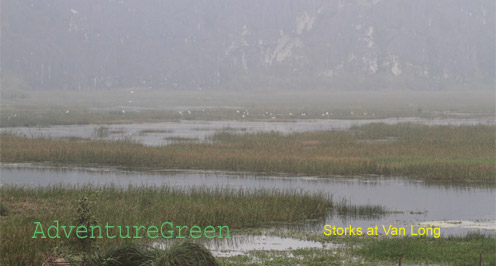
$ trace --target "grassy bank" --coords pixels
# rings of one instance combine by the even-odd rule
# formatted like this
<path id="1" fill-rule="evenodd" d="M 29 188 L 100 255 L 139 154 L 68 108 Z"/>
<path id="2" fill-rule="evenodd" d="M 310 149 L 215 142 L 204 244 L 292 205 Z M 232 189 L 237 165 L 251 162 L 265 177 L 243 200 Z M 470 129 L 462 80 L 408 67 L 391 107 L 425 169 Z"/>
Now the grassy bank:
<path id="1" fill-rule="evenodd" d="M 38 138 L 33 139 L 6 134 L 0 136 L 0 153 L 2 162 L 34 162 L 69 165 L 84 165 L 121 166 L 129 168 L 174 169 L 203 169 L 317 175 L 352 175 L 369 174 L 406 176 L 437 180 L 495 182 L 496 171 L 495 166 L 495 126 L 427 126 L 411 124 L 390 125 L 380 124 L 372 124 L 359 127 L 354 127 L 349 131 L 310 132 L 285 135 L 275 133 L 237 134 L 230 132 L 222 132 L 212 136 L 212 143 L 181 143 L 160 147 L 149 147 L 130 141 L 64 140 L 60 139 Z"/>
<path id="2" fill-rule="evenodd" d="M 74 125 L 140 123 L 149 122 L 166 122 L 186 120 L 201 121 L 220 121 L 224 120 L 251 121 L 286 121 L 316 119 L 377 119 L 393 117 L 417 117 L 430 118 L 439 116 L 457 118 L 450 115 L 414 111 L 408 112 L 391 112 L 378 110 L 374 111 L 357 109 L 345 109 L 299 108 L 288 109 L 284 108 L 260 108 L 238 107 L 212 108 L 184 107 L 178 111 L 170 110 L 133 110 L 133 107 L 121 107 L 111 111 L 102 110 L 97 111 L 82 107 L 75 107 L 53 106 L 47 108 L 28 106 L 26 107 L 12 107 L 3 109 L 0 115 L 0 127 L 43 127 L 55 125 Z M 486 115 L 469 114 L 468 117 L 477 117 Z"/>
<path id="3" fill-rule="evenodd" d="M 90 124 L 156 121 L 185 120 L 255 120 L 262 119 L 272 121 L 293 119 L 368 119 L 389 117 L 447 117 L 458 118 L 481 117 L 494 117 L 494 90 L 452 91 L 432 91 L 384 90 L 362 91 L 344 91 L 324 89 L 282 90 L 274 88 L 256 89 L 248 91 L 232 90 L 171 90 L 128 88 L 101 90 L 83 90 L 79 91 L 59 90 L 25 90 L 13 91 L 6 88 L 1 91 L 0 104 L 2 108 L 0 115 L 0 127 L 29 126 L 41 126 L 63 124 Z"/>
<path id="4" fill-rule="evenodd" d="M 251 192 L 240 190 L 202 189 L 186 192 L 165 188 L 134 188 L 120 189 L 112 187 L 102 188 L 70 188 L 64 187 L 32 188 L 4 187 L 0 188 L 1 209 L 0 224 L 1 265 L 39 265 L 43 258 L 55 252 L 64 253 L 74 242 L 74 238 L 49 239 L 41 239 L 41 233 L 36 240 L 32 238 L 36 229 L 36 222 L 40 222 L 46 233 L 48 227 L 58 220 L 60 225 L 81 225 L 81 215 L 93 220 L 94 224 L 103 226 L 107 223 L 117 226 L 159 226 L 165 221 L 173 222 L 173 226 L 184 225 L 189 227 L 196 225 L 204 228 L 210 225 L 215 227 L 227 225 L 231 229 L 253 228 L 276 223 L 296 223 L 311 219 L 320 219 L 337 207 L 328 196 L 321 195 L 313 196 L 287 191 L 283 192 L 262 190 Z M 146 236 L 141 239 L 102 238 L 95 241 L 97 249 L 104 253 L 116 246 L 135 241 L 150 241 Z M 88 211 L 81 214 L 80 200 L 85 198 Z M 175 232 L 175 236 L 181 233 Z"/>
<path id="5" fill-rule="evenodd" d="M 251 251 L 244 255 L 219 259 L 222 265 L 321 265 L 394 266 L 399 265 L 399 259 L 401 254 L 402 265 L 450 265 L 454 266 L 479 265 L 481 255 L 483 266 L 491 266 L 496 265 L 496 238 L 473 233 L 463 237 L 443 237 L 438 239 L 423 237 L 377 238 L 373 237 L 341 237 L 330 239 L 317 235 L 311 236 L 307 232 L 302 239 L 312 238 L 317 241 L 327 243 L 339 243 L 339 245 L 329 249 L 296 249 L 285 251 Z M 285 237 L 301 238 L 301 232 L 285 233 Z"/>
<path id="6" fill-rule="evenodd" d="M 238 107 L 212 108 L 185 107 L 179 111 L 169 110 L 135 110 L 131 107 L 124 107 L 110 111 L 96 111 L 81 107 L 66 107 L 57 106 L 48 108 L 32 107 L 5 108 L 0 115 L 0 127 L 45 127 L 55 125 L 72 125 L 142 123 L 148 122 L 195 121 L 220 121 L 224 120 L 245 121 L 259 121 L 274 122 L 317 119 L 322 120 L 342 119 L 351 120 L 381 119 L 397 117 L 444 118 L 462 119 L 471 118 L 485 118 L 490 117 L 491 113 L 471 113 L 459 115 L 455 112 L 443 111 L 424 112 L 420 110 L 400 111 L 388 111 L 377 109 L 352 108 L 348 109 L 318 108 L 261 108 Z"/>
<path id="7" fill-rule="evenodd" d="M 496 238 L 477 234 L 470 234 L 465 237 L 451 237 L 436 239 L 424 237 L 414 237 L 390 238 L 372 241 L 368 241 L 358 252 L 367 260 L 371 262 L 385 262 L 393 264 L 398 262 L 400 253 L 402 256 L 402 261 L 406 264 L 423 264 L 425 263 L 447 265 L 479 265 L 480 257 L 482 256 L 483 265 L 496 265 Z"/>

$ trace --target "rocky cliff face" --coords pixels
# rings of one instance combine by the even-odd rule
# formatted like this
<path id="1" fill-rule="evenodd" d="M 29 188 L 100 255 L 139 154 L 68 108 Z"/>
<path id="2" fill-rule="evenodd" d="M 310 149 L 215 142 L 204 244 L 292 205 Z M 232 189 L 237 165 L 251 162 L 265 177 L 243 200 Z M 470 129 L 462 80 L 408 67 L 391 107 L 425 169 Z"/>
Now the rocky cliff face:
<path id="1" fill-rule="evenodd" d="M 319 0 L 308 1 L 268 0 L 139 1 L 124 0 L 4 0 L 1 7 L 2 17 L 2 33 L 1 40 L 3 85 L 39 88 L 60 88 L 75 89 L 125 87 L 138 87 L 190 89 L 226 88 L 230 89 L 277 88 L 309 89 L 314 88 L 347 89 L 400 88 L 420 89 L 481 88 L 494 88 L 495 58 L 495 3 L 491 0 L 418 0 L 414 1 L 388 0 Z"/>

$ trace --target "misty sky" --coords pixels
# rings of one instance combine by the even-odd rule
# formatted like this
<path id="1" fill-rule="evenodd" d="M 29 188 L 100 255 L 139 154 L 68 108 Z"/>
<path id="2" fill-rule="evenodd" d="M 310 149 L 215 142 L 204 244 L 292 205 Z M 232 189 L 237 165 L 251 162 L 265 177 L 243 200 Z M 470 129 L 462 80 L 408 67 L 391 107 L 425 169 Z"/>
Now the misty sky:
<path id="1" fill-rule="evenodd" d="M 8 89 L 65 89 L 74 90 L 140 87 L 153 89 L 210 90 L 217 89 L 244 90 L 267 88 L 307 90 L 313 88 L 334 90 L 379 89 L 449 90 L 454 89 L 494 89 L 495 57 L 495 3 L 491 0 L 394 1 L 390 0 L 321 1 L 253 0 L 238 1 L 218 0 L 191 1 L 73 0 L 2 0 L 1 5 L 1 45 L 2 87 Z"/>

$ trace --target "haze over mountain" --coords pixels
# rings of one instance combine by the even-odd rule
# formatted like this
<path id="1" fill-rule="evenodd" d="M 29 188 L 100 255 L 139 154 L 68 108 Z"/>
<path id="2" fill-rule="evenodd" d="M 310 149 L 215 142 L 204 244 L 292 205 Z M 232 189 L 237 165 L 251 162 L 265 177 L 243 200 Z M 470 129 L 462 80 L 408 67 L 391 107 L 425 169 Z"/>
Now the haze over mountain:
<path id="1" fill-rule="evenodd" d="M 381 89 L 449 90 L 462 89 L 494 89 L 495 69 L 495 0 L 403 0 L 315 0 L 311 1 L 265 0 L 180 0 L 174 1 L 146 0 L 2 0 L 1 5 L 1 55 L 2 89 L 65 89 L 76 90 L 139 87 L 162 89 L 206 90 L 219 89 L 241 90 L 264 89 Z"/>

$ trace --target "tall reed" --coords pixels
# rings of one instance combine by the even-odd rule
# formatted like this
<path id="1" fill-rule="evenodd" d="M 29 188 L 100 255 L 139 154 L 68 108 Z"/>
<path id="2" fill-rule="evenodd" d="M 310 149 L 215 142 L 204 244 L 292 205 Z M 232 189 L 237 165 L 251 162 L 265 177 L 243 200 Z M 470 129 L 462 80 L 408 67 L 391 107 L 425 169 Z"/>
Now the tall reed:
<path id="1" fill-rule="evenodd" d="M 172 169 L 203 169 L 317 175 L 359 175 L 363 174 L 396 175 L 438 180 L 496 182 L 495 155 L 495 126 L 427 126 L 412 124 L 389 125 L 381 124 L 372 124 L 366 126 L 354 127 L 349 131 L 331 131 L 298 133 L 286 135 L 272 132 L 266 133 L 238 134 L 230 132 L 220 132 L 211 137 L 211 143 L 186 143 L 182 142 L 160 147 L 148 147 L 129 140 L 115 141 L 37 138 L 33 139 L 7 134 L 0 135 L 0 162 L 39 162 L 55 164 L 115 166 L 133 168 Z"/>

